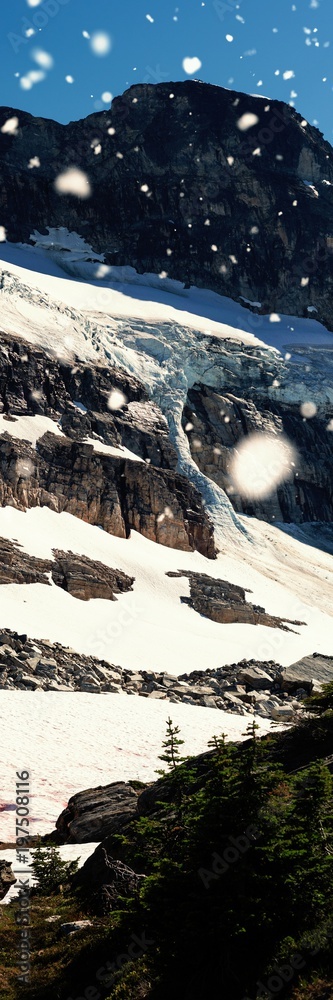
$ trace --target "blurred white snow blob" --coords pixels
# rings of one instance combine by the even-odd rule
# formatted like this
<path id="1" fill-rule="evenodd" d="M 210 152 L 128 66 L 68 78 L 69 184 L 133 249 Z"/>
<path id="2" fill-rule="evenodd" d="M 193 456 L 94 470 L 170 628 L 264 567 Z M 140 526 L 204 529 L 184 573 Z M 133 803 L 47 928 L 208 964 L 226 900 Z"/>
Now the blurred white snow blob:
<path id="1" fill-rule="evenodd" d="M 104 103 L 109 104 L 107 103 L 111 103 L 112 99 L 112 93 L 108 91 L 106 91 L 102 93 L 101 98 L 103 102 Z"/>
<path id="2" fill-rule="evenodd" d="M 40 161 L 39 157 L 35 156 L 30 159 L 28 163 L 28 169 L 32 169 L 36 167 L 36 168 L 40 167 Z"/>
<path id="3" fill-rule="evenodd" d="M 30 90 L 35 83 L 42 82 L 45 78 L 46 75 L 44 70 L 40 69 L 38 70 L 30 70 L 25 76 L 21 77 L 19 82 L 22 89 L 26 90 Z"/>
<path id="4" fill-rule="evenodd" d="M 1 128 L 1 133 L 15 135 L 17 134 L 19 123 L 19 119 L 15 116 L 6 120 L 5 124 Z"/>
<path id="5" fill-rule="evenodd" d="M 98 31 L 91 36 L 90 43 L 91 48 L 94 54 L 100 57 L 106 56 L 110 52 L 112 45 L 112 40 L 110 35 L 106 32 L 102 31 Z"/>
<path id="6" fill-rule="evenodd" d="M 164 509 L 163 513 L 159 514 L 157 518 L 157 523 L 161 523 L 166 519 L 174 520 L 174 516 L 172 511 L 170 507 L 166 506 Z"/>
<path id="7" fill-rule="evenodd" d="M 258 124 L 259 120 L 258 116 L 253 113 L 249 112 L 243 114 L 238 120 L 236 124 L 238 128 L 242 131 L 246 131 L 250 128 L 257 124 Z"/>
<path id="8" fill-rule="evenodd" d="M 107 405 L 109 410 L 113 411 L 123 408 L 127 403 L 127 398 L 120 390 L 112 389 L 111 393 L 110 393 L 107 401 Z"/>
<path id="9" fill-rule="evenodd" d="M 300 409 L 301 414 L 303 417 L 308 419 L 314 417 L 317 412 L 317 407 L 315 403 L 311 401 L 306 401 L 301 404 Z"/>
<path id="10" fill-rule="evenodd" d="M 54 183 L 54 187 L 58 194 L 64 195 L 71 194 L 83 199 L 87 198 L 91 196 L 91 188 L 89 180 L 86 174 L 76 167 L 69 167 L 58 175 Z"/>
<path id="11" fill-rule="evenodd" d="M 18 459 L 16 463 L 16 473 L 19 478 L 28 478 L 34 474 L 35 468 L 31 460 L 27 458 Z"/>
<path id="12" fill-rule="evenodd" d="M 27 3 L 29 7 L 36 7 L 42 3 L 42 0 L 27 0 Z"/>
<path id="13" fill-rule="evenodd" d="M 0 226 L 0 242 L 6 242 L 7 237 L 7 233 L 5 227 L 1 225 Z"/>
<path id="14" fill-rule="evenodd" d="M 198 57 L 184 57 L 182 64 L 183 68 L 186 74 L 192 75 L 201 68 L 202 64 Z"/>
<path id="15" fill-rule="evenodd" d="M 233 452 L 230 464 L 229 471 L 232 484 L 236 492 L 249 499 L 262 499 L 271 495 L 278 486 L 292 475 L 297 456 L 294 448 L 285 436 L 256 432 L 244 438 Z"/>
<path id="16" fill-rule="evenodd" d="M 51 54 L 50 54 L 44 50 L 40 49 L 34 49 L 31 54 L 35 62 L 43 69 L 49 70 L 53 68 L 54 64 L 54 60 Z"/>

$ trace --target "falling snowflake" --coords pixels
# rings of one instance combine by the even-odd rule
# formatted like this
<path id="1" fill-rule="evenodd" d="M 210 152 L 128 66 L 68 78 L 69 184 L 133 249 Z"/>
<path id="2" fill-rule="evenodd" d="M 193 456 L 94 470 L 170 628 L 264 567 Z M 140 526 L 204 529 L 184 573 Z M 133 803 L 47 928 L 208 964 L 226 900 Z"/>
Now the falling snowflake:
<path id="1" fill-rule="evenodd" d="M 7 238 L 7 234 L 6 230 L 4 226 L 0 225 L 0 242 L 6 242 Z"/>
<path id="2" fill-rule="evenodd" d="M 25 90 L 30 90 L 34 84 L 44 81 L 46 75 L 44 71 L 40 69 L 41 70 L 32 70 L 28 72 L 25 76 L 20 78 L 20 86 Z"/>
<path id="3" fill-rule="evenodd" d="M 192 75 L 201 68 L 202 64 L 198 57 L 184 57 L 182 64 L 184 70 L 187 75 Z"/>
<path id="4" fill-rule="evenodd" d="M 107 404 L 109 410 L 113 411 L 123 408 L 127 403 L 127 398 L 120 390 L 112 389 L 112 390 L 108 397 Z"/>
<path id="5" fill-rule="evenodd" d="M 34 474 L 35 468 L 33 464 L 30 459 L 27 458 L 23 459 L 18 459 L 16 463 L 16 473 L 19 478 L 30 478 Z"/>
<path id="6" fill-rule="evenodd" d="M 51 54 L 50 54 L 44 50 L 40 49 L 34 49 L 31 54 L 35 62 L 43 69 L 49 70 L 53 68 L 54 64 L 54 60 Z"/>
<path id="7" fill-rule="evenodd" d="M 54 187 L 58 194 L 64 195 L 69 194 L 85 199 L 91 196 L 91 188 L 89 180 L 86 174 L 76 167 L 70 167 L 57 177 L 54 183 Z"/>
<path id="8" fill-rule="evenodd" d="M 238 128 L 242 131 L 246 131 L 250 128 L 257 124 L 258 124 L 259 120 L 258 116 L 253 113 L 249 112 L 243 114 L 238 120 L 236 124 Z"/>
<path id="9" fill-rule="evenodd" d="M 229 469 L 232 485 L 239 494 L 250 499 L 262 499 L 271 495 L 278 486 L 292 475 L 297 456 L 295 450 L 286 437 L 263 433 L 253 433 L 242 440 L 233 453 Z"/>
<path id="10" fill-rule="evenodd" d="M 301 414 L 304 418 L 309 419 L 315 416 L 317 412 L 317 407 L 315 403 L 311 401 L 306 401 L 301 404 L 300 409 Z"/>
<path id="11" fill-rule="evenodd" d="M 8 119 L 1 128 L 1 132 L 5 134 L 17 135 L 19 123 L 19 119 L 15 116 Z"/>
<path id="12" fill-rule="evenodd" d="M 173 520 L 174 516 L 170 507 L 166 506 L 164 509 L 163 513 L 159 514 L 157 518 L 157 523 L 161 523 L 166 519 Z"/>
<path id="13" fill-rule="evenodd" d="M 100 57 L 106 56 L 110 52 L 112 45 L 112 41 L 111 36 L 107 33 L 103 31 L 98 31 L 100 32 L 96 32 L 91 36 L 90 43 L 91 48 L 94 54 Z"/>

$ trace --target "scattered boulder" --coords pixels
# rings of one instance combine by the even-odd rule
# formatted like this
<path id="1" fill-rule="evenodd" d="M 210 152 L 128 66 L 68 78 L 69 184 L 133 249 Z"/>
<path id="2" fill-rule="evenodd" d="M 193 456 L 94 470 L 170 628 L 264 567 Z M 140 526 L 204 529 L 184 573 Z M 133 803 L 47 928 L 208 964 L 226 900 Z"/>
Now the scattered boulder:
<path id="1" fill-rule="evenodd" d="M 137 806 L 138 792 L 130 783 L 122 782 L 114 782 L 108 785 L 82 791 L 71 797 L 66 808 L 57 819 L 55 835 L 59 843 L 87 843 L 99 840 L 117 832 L 130 819 L 137 814 Z"/>
<path id="2" fill-rule="evenodd" d="M 78 921 L 63 923 L 60 927 L 60 931 L 63 935 L 68 936 L 72 936 L 72 935 L 85 930 L 93 925 L 92 921 L 88 920 L 78 920 Z"/>
<path id="3" fill-rule="evenodd" d="M 305 668 L 295 665 L 295 674 L 288 674 L 293 668 L 284 668 L 272 661 L 243 660 L 239 663 L 214 669 L 208 668 L 175 677 L 171 674 L 143 670 L 137 671 L 123 670 L 118 666 L 80 654 L 59 644 L 44 640 L 38 640 L 38 645 L 31 639 L 5 629 L 0 632 L 0 689 L 69 691 L 84 692 L 93 694 L 126 692 L 129 696 L 138 696 L 159 700 L 167 700 L 172 704 L 182 703 L 217 709 L 238 714 L 257 714 L 280 721 L 270 712 L 272 707 L 284 706 L 281 718 L 287 719 L 286 702 L 299 714 L 304 711 L 302 700 L 312 688 L 316 690 L 332 675 L 333 658 L 314 655 L 299 662 L 307 665 L 310 681 L 304 677 Z M 316 678 L 317 665 L 320 680 Z"/>
<path id="4" fill-rule="evenodd" d="M 136 873 L 124 863 L 113 858 L 109 851 L 107 838 L 87 860 L 75 875 L 73 881 L 73 887 L 85 901 L 89 902 L 89 906 L 97 915 L 103 915 L 118 907 L 120 897 L 123 899 L 135 897 L 138 893 L 142 880 L 145 876 Z"/>
<path id="5" fill-rule="evenodd" d="M 4 898 L 10 889 L 12 885 L 16 883 L 17 881 L 12 871 L 11 863 L 5 860 L 0 860 L 0 899 Z"/>
<path id="6" fill-rule="evenodd" d="M 253 666 L 249 666 L 242 669 L 238 672 L 238 680 L 243 683 L 256 690 L 257 691 L 271 689 L 273 685 L 272 679 L 268 674 L 268 673 L 259 667 Z"/>
<path id="7" fill-rule="evenodd" d="M 279 672 L 280 683 L 282 690 L 291 693 L 303 688 L 307 693 L 311 693 L 314 683 L 323 685 L 333 681 L 333 657 L 321 655 L 315 653 L 311 656 L 307 656 L 298 661 L 290 666 L 281 668 Z"/>

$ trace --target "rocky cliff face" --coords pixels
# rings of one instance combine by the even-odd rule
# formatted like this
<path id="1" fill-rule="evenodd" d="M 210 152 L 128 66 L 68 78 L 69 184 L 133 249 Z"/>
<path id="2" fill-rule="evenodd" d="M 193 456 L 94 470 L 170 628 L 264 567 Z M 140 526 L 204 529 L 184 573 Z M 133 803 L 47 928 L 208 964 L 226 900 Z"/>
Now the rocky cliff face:
<path id="1" fill-rule="evenodd" d="M 63 432 L 73 440 L 83 440 L 85 436 L 101 438 L 105 444 L 117 447 L 122 446 L 131 450 L 141 459 L 151 462 L 154 466 L 174 469 L 177 463 L 177 455 L 169 440 L 167 423 L 160 410 L 149 398 L 147 390 L 135 377 L 115 365 L 88 365 L 78 361 L 75 365 L 57 360 L 55 344 L 52 355 L 16 337 L 10 337 L 1 332 L 0 371 L 0 412 L 10 418 L 21 415 L 44 415 L 53 419 L 61 419 Z M 122 393 L 123 405 L 117 410 L 110 410 L 109 399 L 112 390 Z"/>
<path id="2" fill-rule="evenodd" d="M 236 510 L 269 521 L 301 523 L 318 521 L 331 522 L 333 515 L 333 436 L 327 429 L 331 414 L 331 407 L 323 405 L 320 411 L 310 419 L 304 419 L 299 403 L 288 403 L 272 399 L 263 392 L 259 394 L 253 386 L 248 388 L 246 396 L 242 387 L 219 393 L 209 386 L 195 385 L 189 392 L 183 414 L 183 426 L 187 431 L 192 456 L 200 470 L 227 492 Z M 283 433 L 295 448 L 294 473 L 265 499 L 250 500 L 236 492 L 230 473 L 230 464 L 233 451 L 244 437 L 257 432 L 274 435 Z"/>
<path id="3" fill-rule="evenodd" d="M 0 443 L 0 504 L 13 506 L 21 510 L 37 506 L 45 506 L 59 513 L 65 511 L 91 524 L 100 526 L 109 533 L 122 538 L 128 537 L 132 528 L 150 540 L 186 551 L 196 549 L 209 558 L 214 558 L 213 526 L 205 513 L 199 493 L 179 474 L 94 452 L 93 445 L 76 442 L 47 433 L 38 441 L 38 450 L 6 434 L 2 435 Z"/>
<path id="4" fill-rule="evenodd" d="M 140 272 L 165 273 L 188 284 L 200 285 L 239 300 L 241 296 L 261 303 L 258 309 L 306 315 L 308 306 L 317 307 L 319 319 L 333 329 L 332 289 L 333 281 L 333 152 L 318 130 L 307 123 L 288 104 L 225 90 L 195 81 L 135 86 L 113 101 L 111 109 L 65 126 L 8 108 L 0 109 L 0 128 L 10 117 L 19 119 L 15 132 L 0 134 L 1 219 L 10 240 L 28 242 L 35 230 L 45 234 L 47 227 L 65 227 L 80 234 L 108 264 L 130 264 Z M 87 173 L 92 195 L 84 200 L 58 194 L 53 185 L 56 177 L 73 164 Z"/>
<path id="5" fill-rule="evenodd" d="M 187 551 L 197 549 L 210 558 L 214 557 L 213 525 L 205 511 L 199 493 L 185 478 L 174 471 L 178 457 L 169 439 L 167 423 L 158 407 L 150 400 L 144 387 L 125 371 L 112 367 L 61 364 L 19 340 L 3 336 L 0 357 L 0 399 L 6 430 L 0 437 L 0 503 L 23 509 L 33 506 L 47 506 L 58 512 L 66 511 L 92 524 L 100 525 L 109 533 L 125 538 L 134 529 L 154 541 Z M 43 415 L 59 422 L 64 436 L 58 437 L 49 432 L 41 436 L 36 447 L 15 437 L 15 416 Z M 111 393 L 116 391 L 122 395 L 122 407 L 115 412 L 110 411 L 108 401 Z M 121 448 L 136 448 L 130 459 L 123 458 Z"/>

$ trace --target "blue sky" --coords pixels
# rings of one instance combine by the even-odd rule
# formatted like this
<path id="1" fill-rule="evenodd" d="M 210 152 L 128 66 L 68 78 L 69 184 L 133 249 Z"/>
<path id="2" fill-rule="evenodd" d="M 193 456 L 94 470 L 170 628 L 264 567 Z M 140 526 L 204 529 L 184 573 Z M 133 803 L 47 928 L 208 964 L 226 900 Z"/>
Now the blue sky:
<path id="1" fill-rule="evenodd" d="M 109 106 L 107 94 L 118 95 L 134 83 L 182 80 L 190 78 L 183 68 L 183 59 L 196 58 L 202 64 L 193 75 L 207 82 L 291 102 L 309 122 L 316 124 L 329 140 L 333 142 L 333 17 L 332 0 L 235 0 L 124 0 L 1 0 L 1 104 L 65 122 L 78 119 Z M 112 41 L 107 54 L 96 54 L 93 48 L 94 35 L 104 32 Z M 37 54 L 36 49 L 50 55 L 53 61 Z"/>

